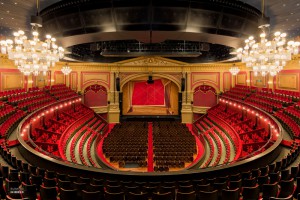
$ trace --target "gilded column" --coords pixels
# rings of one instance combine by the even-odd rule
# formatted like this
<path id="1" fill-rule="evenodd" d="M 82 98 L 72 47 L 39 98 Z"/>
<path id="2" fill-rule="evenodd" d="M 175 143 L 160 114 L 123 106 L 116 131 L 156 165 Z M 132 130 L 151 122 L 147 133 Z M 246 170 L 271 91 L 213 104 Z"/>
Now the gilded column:
<path id="1" fill-rule="evenodd" d="M 181 109 L 182 123 L 184 123 L 191 124 L 193 121 L 192 101 L 192 96 L 193 92 L 190 90 L 192 90 L 191 81 L 191 74 L 190 69 L 186 69 L 188 68 L 185 69 L 189 71 L 184 73 L 186 75 L 185 80 L 186 78 L 186 89 L 182 94 L 182 111 Z"/>
<path id="2" fill-rule="evenodd" d="M 111 123 L 119 123 L 120 119 L 119 99 L 119 91 L 116 91 L 116 77 L 120 76 L 119 75 L 118 69 L 117 67 L 113 67 L 111 68 L 110 77 L 110 91 L 108 91 L 108 122 Z"/>

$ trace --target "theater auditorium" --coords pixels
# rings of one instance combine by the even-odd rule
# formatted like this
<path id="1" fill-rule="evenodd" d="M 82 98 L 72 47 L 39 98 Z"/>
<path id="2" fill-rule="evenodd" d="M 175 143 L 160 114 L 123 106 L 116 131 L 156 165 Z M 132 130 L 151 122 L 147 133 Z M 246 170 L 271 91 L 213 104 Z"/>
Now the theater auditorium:
<path id="1" fill-rule="evenodd" d="M 0 0 L 0 199 L 59 200 L 248 200 L 293 200 L 300 199 L 300 48 L 300 0 L 74 0 Z"/>

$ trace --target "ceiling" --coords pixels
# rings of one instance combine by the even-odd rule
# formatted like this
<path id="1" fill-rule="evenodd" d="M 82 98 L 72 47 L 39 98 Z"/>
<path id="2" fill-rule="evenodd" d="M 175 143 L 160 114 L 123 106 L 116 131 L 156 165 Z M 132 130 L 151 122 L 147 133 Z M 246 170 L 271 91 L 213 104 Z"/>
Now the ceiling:
<path id="1" fill-rule="evenodd" d="M 31 30 L 30 21 L 30 17 L 36 14 L 37 10 L 41 11 L 45 8 L 61 0 L 43 0 L 39 0 L 39 9 L 37 9 L 37 0 L 0 0 L 0 38 L 11 37 L 13 32 L 20 29 L 28 32 Z M 265 9 L 266 7 L 265 16 L 270 17 L 271 23 L 270 32 L 279 31 L 283 32 L 287 32 L 289 38 L 294 38 L 300 35 L 300 0 L 265 0 Z M 239 44 L 235 46 L 233 45 L 227 45 L 226 42 L 233 42 L 217 34 L 212 36 L 213 41 L 204 41 L 218 44 L 222 44 L 233 47 L 239 46 Z M 260 10 L 261 10 L 261 0 L 240 0 Z M 60 43 L 66 47 L 71 45 L 67 44 L 69 40 L 68 37 L 63 37 Z M 167 34 L 170 40 L 178 37 L 175 33 L 167 31 Z M 155 35 L 153 35 L 155 39 L 161 37 L 166 33 L 160 32 Z M 88 43 L 88 41 L 84 42 L 84 38 L 76 38 L 76 41 L 81 41 L 81 43 Z M 112 39 L 113 40 L 114 36 L 112 33 L 107 33 Z M 142 41 L 137 35 L 136 37 L 137 40 Z M 192 35 L 188 35 L 187 38 L 192 38 Z M 218 42 L 218 40 L 222 40 L 222 42 Z M 200 60 L 195 60 L 196 63 Z M 69 0 L 62 0 L 67 2 Z M 93 38 L 97 38 L 94 35 Z M 113 0 L 118 1 L 120 0 Z"/>
<path id="2" fill-rule="evenodd" d="M 13 31 L 21 29 L 29 32 L 31 28 L 30 23 L 30 16 L 35 15 L 36 11 L 36 0 L 0 0 L 0 36 L 11 36 Z M 293 38 L 300 35 L 300 0 L 265 0 L 266 8 L 265 15 L 271 18 L 271 32 L 276 30 L 283 31 L 287 32 L 289 36 Z M 261 10 L 261 0 L 242 0 L 242 1 L 255 7 Z M 40 0 L 40 10 L 56 2 L 61 0 Z"/>

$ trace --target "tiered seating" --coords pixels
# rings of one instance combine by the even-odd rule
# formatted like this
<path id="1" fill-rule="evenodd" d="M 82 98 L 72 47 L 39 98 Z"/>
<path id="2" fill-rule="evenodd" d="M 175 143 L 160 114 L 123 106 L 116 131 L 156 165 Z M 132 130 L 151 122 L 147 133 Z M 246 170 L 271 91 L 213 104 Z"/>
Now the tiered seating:
<path id="1" fill-rule="evenodd" d="M 299 101 L 300 97 L 300 92 L 290 91 L 286 90 L 282 90 L 276 89 L 274 92 L 274 93 L 287 98 L 292 98 L 293 101 Z"/>
<path id="2" fill-rule="evenodd" d="M 79 151 L 80 153 L 80 148 L 83 148 L 82 143 L 79 142 L 83 136 L 84 136 L 87 132 L 90 136 L 91 132 L 89 127 L 92 127 L 95 123 L 95 122 L 99 120 L 95 115 L 94 117 L 87 122 L 85 124 L 81 129 L 74 134 L 70 140 L 71 144 L 70 145 L 70 149 L 67 149 L 67 152 L 70 152 L 70 154 L 72 162 L 81 164 L 81 163 L 88 166 L 89 165 L 91 165 L 83 159 L 80 159 L 80 154 L 78 154 Z M 79 157 L 80 161 L 77 159 L 76 158 L 76 153 L 77 153 L 77 157 Z M 78 145 L 78 149 L 74 148 Z"/>
<path id="3" fill-rule="evenodd" d="M 75 120 L 74 118 L 70 118 L 66 115 L 62 113 L 60 113 L 56 119 L 56 117 L 46 120 L 40 127 L 36 127 L 32 132 L 31 137 L 36 145 L 38 146 L 45 151 L 52 154 L 56 156 L 60 156 L 58 149 L 58 142 L 60 138 L 62 133 L 65 131 L 68 126 L 68 124 L 74 122 Z M 64 122 L 69 122 L 67 123 Z"/>
<path id="4" fill-rule="evenodd" d="M 92 132 L 91 136 L 90 134 L 87 141 L 87 145 L 86 150 L 87 148 L 87 154 L 89 162 L 93 165 L 91 166 L 98 167 L 99 167 L 97 163 L 93 157 L 92 156 L 92 152 L 95 152 L 93 151 L 92 150 L 92 144 L 95 143 L 96 139 L 99 134 L 98 130 L 96 133 L 96 131 L 92 131 Z M 83 148 L 81 148 L 82 150 L 83 153 Z M 85 154 L 81 154 L 79 155 L 83 155 Z"/>
<path id="5" fill-rule="evenodd" d="M 210 135 L 206 132 L 204 132 L 203 135 L 208 144 L 209 148 L 209 153 L 205 161 L 204 160 L 204 164 L 200 167 L 203 168 L 208 167 L 212 160 L 215 154 L 214 142 Z"/>
<path id="6" fill-rule="evenodd" d="M 218 165 L 221 159 L 223 149 L 222 147 L 220 138 L 218 137 L 214 131 L 210 131 L 209 133 L 212 137 L 212 138 L 214 141 L 217 147 L 218 154 L 217 152 L 216 156 L 217 155 L 214 161 L 211 165 L 211 166 L 215 166 Z"/>
<path id="7" fill-rule="evenodd" d="M 1 137 L 7 136 L 13 129 L 15 129 L 18 124 L 26 115 L 26 113 L 24 111 L 20 110 L 15 110 L 17 111 L 13 114 L 5 121 L 0 125 L 0 131 Z"/>
<path id="8" fill-rule="evenodd" d="M 111 163 L 118 163 L 119 167 L 123 167 L 128 164 L 133 164 L 139 167 L 146 167 L 147 165 L 148 136 L 148 128 L 147 123 L 143 122 L 125 122 L 115 126 L 109 135 L 104 139 L 103 146 L 103 152 L 107 159 L 108 158 Z"/>
<path id="9" fill-rule="evenodd" d="M 243 100 L 248 96 L 251 94 L 251 89 L 250 87 L 237 85 L 236 87 L 231 89 L 230 91 L 226 91 L 222 96 L 223 97 L 229 97 L 235 99 Z"/>
<path id="10" fill-rule="evenodd" d="M 256 151 L 260 152 L 264 149 L 261 149 L 267 142 L 269 138 L 269 133 L 266 132 L 264 128 L 259 128 L 252 120 L 242 119 L 246 121 L 241 121 L 242 117 L 242 115 L 239 121 L 235 119 L 240 115 L 238 115 L 226 107 L 226 105 L 218 105 L 220 106 L 216 106 L 208 111 L 209 115 L 211 114 L 215 115 L 219 118 L 221 118 L 228 122 L 234 129 L 239 135 L 239 136 L 243 143 L 243 151 L 241 157 L 244 157 L 249 155 L 247 154 L 251 154 Z"/>
<path id="11" fill-rule="evenodd" d="M 26 92 L 25 89 L 15 89 L 13 90 L 9 90 L 0 92 L 0 98 L 11 96 L 11 95 L 22 94 Z"/>
<path id="12" fill-rule="evenodd" d="M 194 156 L 197 152 L 195 140 L 194 136 L 190 133 L 186 126 L 183 125 L 176 122 L 167 122 L 161 121 L 163 122 L 154 122 L 153 131 L 153 135 L 154 157 L 155 164 L 154 171 L 167 171 L 171 168 L 181 168 L 185 167 L 185 163 L 194 161 Z"/>
<path id="13" fill-rule="evenodd" d="M 282 124 L 283 127 L 287 130 L 288 130 L 289 134 L 293 137 L 300 137 L 300 126 L 286 113 L 282 111 L 278 111 L 280 112 L 276 112 L 274 115 Z"/>
<path id="14" fill-rule="evenodd" d="M 224 164 L 230 162 L 234 160 L 234 156 L 231 156 L 231 154 L 235 155 L 238 153 L 236 152 L 240 147 L 238 146 L 241 146 L 237 133 L 234 133 L 224 121 L 222 121 L 213 115 L 209 115 L 203 117 L 195 123 L 196 127 L 198 127 L 197 125 L 201 123 L 201 122 L 206 124 L 211 128 L 203 134 L 205 138 L 208 142 L 208 146 L 210 147 L 210 153 L 211 155 L 211 151 L 215 153 L 206 161 L 205 160 L 203 166 L 201 167 L 215 166 L 220 164 Z M 213 155 L 216 155 L 216 159 L 212 164 L 211 161 Z M 229 116 L 229 118 L 236 115 L 232 112 Z M 226 152 L 225 155 L 222 155 L 222 152 Z M 231 145 L 236 148 L 231 147 L 230 143 L 234 143 Z M 218 149 L 213 149 L 214 147 L 215 145 Z M 223 130 L 219 129 L 222 128 Z"/>
<path id="15" fill-rule="evenodd" d="M 67 87 L 63 84 L 59 84 L 61 85 L 56 85 L 52 86 L 50 90 L 49 89 L 50 94 L 57 98 L 57 99 L 62 100 L 78 96 L 77 93 L 72 90 L 68 87 Z"/>
<path id="16" fill-rule="evenodd" d="M 254 105 L 270 113 L 272 113 L 274 109 L 275 111 L 283 108 L 283 102 L 281 102 L 277 100 L 269 98 L 263 95 L 257 94 L 253 94 L 248 98 L 244 101 L 249 104 Z"/>
<path id="17" fill-rule="evenodd" d="M 85 109 L 82 109 L 82 111 L 77 111 L 82 114 L 79 114 L 81 115 L 76 114 L 77 118 L 76 118 L 77 120 L 71 125 L 73 126 L 69 126 L 69 128 L 65 130 L 59 141 L 59 148 L 60 154 L 66 161 L 67 159 L 66 155 L 67 149 L 67 147 L 74 135 L 87 123 L 92 119 L 94 118 L 94 113 L 90 110 L 86 110 L 86 112 L 81 112 Z M 70 161 L 73 159 L 69 158 L 69 162 Z M 70 153 L 70 151 L 67 152 Z M 73 114 L 75 114 L 74 112 Z"/>

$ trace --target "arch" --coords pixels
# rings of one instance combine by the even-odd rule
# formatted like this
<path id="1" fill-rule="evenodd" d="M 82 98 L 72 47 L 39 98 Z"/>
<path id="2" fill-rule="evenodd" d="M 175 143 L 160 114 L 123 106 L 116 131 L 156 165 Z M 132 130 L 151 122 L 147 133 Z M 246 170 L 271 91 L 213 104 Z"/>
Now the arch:
<path id="1" fill-rule="evenodd" d="M 124 80 L 121 79 L 120 90 L 122 93 L 122 89 L 124 85 L 130 81 L 135 79 L 138 78 L 143 77 L 147 77 L 149 76 L 148 72 L 147 74 L 139 74 L 131 75 L 129 76 L 124 78 Z M 153 77 L 158 77 L 165 78 L 171 81 L 177 85 L 179 92 L 180 90 L 180 85 L 181 83 L 174 77 L 170 75 L 160 74 L 152 74 Z"/>
<path id="2" fill-rule="evenodd" d="M 105 81 L 97 80 L 91 80 L 93 81 L 89 81 L 82 86 L 81 91 L 84 92 L 86 88 L 92 85 L 96 85 L 94 84 L 100 85 L 104 87 L 105 87 L 105 88 L 107 92 L 111 90 L 110 89 L 107 84 L 108 83 L 103 82 Z"/>
<path id="3" fill-rule="evenodd" d="M 198 83 L 198 86 L 193 88 L 193 102 L 194 106 L 207 107 L 211 107 L 217 104 L 217 92 L 216 88 L 210 85 L 205 84 L 199 85 Z"/>
<path id="4" fill-rule="evenodd" d="M 107 106 L 107 89 L 103 86 L 98 84 L 94 84 L 85 88 L 84 93 L 84 102 L 86 106 L 91 107 Z"/>
<path id="5" fill-rule="evenodd" d="M 211 87 L 215 89 L 217 95 L 218 94 L 220 93 L 220 90 L 216 85 L 211 83 L 207 81 L 199 81 L 198 84 L 194 85 L 191 90 L 192 91 L 194 92 L 196 88 L 202 85 L 206 85 Z"/>

